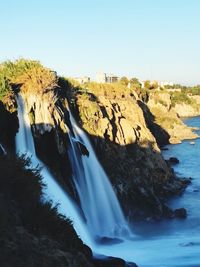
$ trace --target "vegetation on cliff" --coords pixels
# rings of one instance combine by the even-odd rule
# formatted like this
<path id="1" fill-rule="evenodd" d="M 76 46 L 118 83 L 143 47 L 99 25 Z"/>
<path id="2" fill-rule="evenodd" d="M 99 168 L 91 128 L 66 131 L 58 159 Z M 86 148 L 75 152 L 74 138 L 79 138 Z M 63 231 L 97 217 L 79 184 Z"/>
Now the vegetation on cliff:
<path id="1" fill-rule="evenodd" d="M 31 93 L 40 94 L 53 89 L 57 86 L 57 76 L 54 72 L 49 69 L 42 66 L 39 61 L 20 59 L 13 62 L 11 61 L 6 61 L 0 65 L 0 99 L 2 99 L 6 96 L 12 91 L 13 86 L 15 90 L 20 87 L 20 91 L 25 92 L 29 91 Z"/>

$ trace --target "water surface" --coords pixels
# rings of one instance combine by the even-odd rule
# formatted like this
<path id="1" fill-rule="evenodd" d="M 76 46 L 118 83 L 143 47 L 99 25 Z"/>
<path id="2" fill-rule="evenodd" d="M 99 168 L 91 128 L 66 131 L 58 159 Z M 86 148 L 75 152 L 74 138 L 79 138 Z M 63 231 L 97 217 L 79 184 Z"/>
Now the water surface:
<path id="1" fill-rule="evenodd" d="M 106 247 L 100 246 L 96 248 L 97 252 L 121 257 L 129 261 L 134 261 L 141 267 L 200 267 L 200 163 L 200 139 L 196 139 L 192 145 L 193 140 L 185 140 L 180 144 L 167 146 L 168 150 L 163 152 L 164 158 L 167 159 L 170 157 L 176 157 L 180 160 L 179 164 L 174 166 L 174 169 L 177 175 L 181 177 L 192 177 L 192 184 L 188 186 L 183 194 L 169 201 L 169 205 L 174 208 L 186 207 L 188 214 L 187 219 L 171 219 L 158 222 L 134 224 L 134 232 L 137 236 L 132 240 L 113 246 Z M 187 125 L 195 127 L 200 127 L 200 117 L 189 118 L 184 120 Z M 196 132 L 200 135 L 200 131 Z"/>

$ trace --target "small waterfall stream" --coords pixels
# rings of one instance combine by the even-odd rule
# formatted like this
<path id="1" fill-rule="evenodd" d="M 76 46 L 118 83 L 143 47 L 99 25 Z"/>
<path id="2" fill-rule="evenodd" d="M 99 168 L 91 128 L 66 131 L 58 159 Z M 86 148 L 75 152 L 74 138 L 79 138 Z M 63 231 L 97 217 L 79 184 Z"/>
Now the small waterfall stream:
<path id="1" fill-rule="evenodd" d="M 87 136 L 78 126 L 72 115 L 70 113 L 70 118 L 75 136 L 72 136 L 72 133 L 69 134 L 71 145 L 71 149 L 68 151 L 73 171 L 73 178 L 80 200 L 83 211 L 87 220 L 88 229 L 91 231 L 93 236 L 104 237 L 123 237 L 130 232 L 125 219 L 118 200 L 109 181 L 109 179 L 98 160 Z M 79 146 L 82 143 L 87 149 L 90 155 L 82 155 Z"/>

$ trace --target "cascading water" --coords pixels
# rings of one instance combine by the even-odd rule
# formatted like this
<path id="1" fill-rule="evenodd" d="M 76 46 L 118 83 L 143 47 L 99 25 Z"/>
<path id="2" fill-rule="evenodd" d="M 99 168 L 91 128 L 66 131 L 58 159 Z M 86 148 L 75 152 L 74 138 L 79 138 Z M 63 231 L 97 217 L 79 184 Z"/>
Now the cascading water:
<path id="1" fill-rule="evenodd" d="M 32 167 L 38 166 L 42 167 L 41 172 L 42 178 L 43 176 L 43 181 L 46 185 L 43 192 L 44 194 L 44 200 L 52 200 L 54 205 L 59 204 L 58 210 L 62 214 L 68 217 L 73 221 L 73 225 L 77 233 L 86 244 L 92 246 L 92 241 L 88 232 L 86 226 L 81 217 L 79 213 L 78 208 L 73 201 L 67 194 L 58 184 L 53 177 L 46 166 L 37 158 L 35 151 L 34 141 L 32 135 L 29 118 L 22 97 L 18 96 L 17 100 L 18 108 L 19 130 L 16 136 L 16 149 L 17 153 L 27 155 L 31 157 Z"/>
<path id="2" fill-rule="evenodd" d="M 58 184 L 45 165 L 37 158 L 28 115 L 22 96 L 18 96 L 17 101 L 18 106 L 19 130 L 18 134 L 16 136 L 16 147 L 17 153 L 26 154 L 31 157 L 33 166 L 42 166 L 41 174 L 44 182 L 47 186 L 44 192 L 46 197 L 60 204 L 59 209 L 60 212 L 73 220 L 75 229 L 85 243 L 91 245 L 91 241 L 90 236 L 93 239 L 104 237 L 122 237 L 129 233 L 128 227 L 119 203 L 110 183 L 105 173 L 97 159 L 90 143 L 84 132 L 79 128 L 71 115 L 71 121 L 75 135 L 75 139 L 72 135 L 72 133 L 69 134 L 71 146 L 69 150 L 69 158 L 70 158 L 73 171 L 73 177 L 76 188 L 79 195 L 82 210 L 85 216 L 86 224 L 83 220 L 77 207 L 73 201 Z M 81 155 L 77 142 L 84 144 L 89 151 L 89 157 Z"/>
<path id="3" fill-rule="evenodd" d="M 73 137 L 71 131 L 69 135 L 71 146 L 68 152 L 73 171 L 73 178 L 80 200 L 82 209 L 87 220 L 87 225 L 93 236 L 102 237 L 123 237 L 130 232 L 129 230 L 118 200 L 115 194 L 107 176 L 97 159 L 94 151 L 86 135 L 77 125 L 72 115 L 70 113 L 70 118 L 75 136 Z M 81 155 L 79 147 L 81 143 L 89 150 L 89 155 Z"/>

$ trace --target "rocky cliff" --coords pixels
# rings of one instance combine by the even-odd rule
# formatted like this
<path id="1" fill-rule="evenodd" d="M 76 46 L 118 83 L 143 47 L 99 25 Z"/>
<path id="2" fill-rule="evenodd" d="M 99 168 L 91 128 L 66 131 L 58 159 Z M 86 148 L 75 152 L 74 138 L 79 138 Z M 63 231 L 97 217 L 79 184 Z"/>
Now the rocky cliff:
<path id="1" fill-rule="evenodd" d="M 80 87 L 75 90 L 71 87 L 68 95 L 71 106 L 80 124 L 90 137 L 99 158 L 110 178 L 114 188 L 118 196 L 127 215 L 134 218 L 144 216 L 160 217 L 164 216 L 168 217 L 173 216 L 173 212 L 164 204 L 168 196 L 180 193 L 185 186 L 185 182 L 176 179 L 171 168 L 162 157 L 159 145 L 168 143 L 170 136 L 157 122 L 154 115 L 150 110 L 150 105 L 148 106 L 133 92 L 125 87 L 118 87 L 118 85 L 89 85 L 83 91 Z M 189 133 L 194 137 L 192 131 L 185 126 L 176 115 L 176 117 L 182 128 L 188 129 Z"/>
<path id="2" fill-rule="evenodd" d="M 153 115 L 156 123 L 160 125 L 169 135 L 169 139 L 170 143 L 179 143 L 185 139 L 193 139 L 199 136 L 194 132 L 192 128 L 186 126 L 180 118 L 181 117 L 186 116 L 186 117 L 198 115 L 199 113 L 197 107 L 191 104 L 187 104 L 181 101 L 176 103 L 172 103 L 172 97 L 170 93 L 166 91 L 151 91 L 149 94 L 149 98 L 147 102 L 147 106 Z"/>
<path id="3" fill-rule="evenodd" d="M 171 107 L 170 96 L 163 93 L 158 96 L 151 93 L 146 104 L 134 91 L 120 85 L 97 85 L 90 84 L 90 88 L 75 87 L 61 79 L 58 83 L 58 86 L 52 90 L 42 91 L 36 94 L 32 91 L 24 90 L 21 91 L 31 123 L 37 154 L 52 170 L 60 183 L 71 195 L 78 203 L 79 201 L 71 176 L 72 171 L 67 151 L 69 144 L 69 131 L 73 133 L 71 123 L 69 117 L 69 103 L 72 111 L 81 126 L 89 136 L 93 144 L 98 156 L 110 179 L 114 189 L 120 200 L 127 216 L 132 217 L 174 217 L 173 213 L 165 204 L 169 196 L 179 194 L 184 188 L 187 183 L 176 178 L 171 167 L 163 158 L 159 147 L 166 144 L 170 141 L 176 141 L 186 137 L 191 138 L 197 137 L 190 128 L 186 127 Z"/>
<path id="4" fill-rule="evenodd" d="M 198 95 L 194 95 L 196 96 L 189 95 L 191 96 L 188 96 L 191 101 L 191 104 L 185 103 L 178 103 L 174 105 L 174 110 L 178 115 L 180 117 L 189 117 L 200 116 L 200 96 Z"/>

